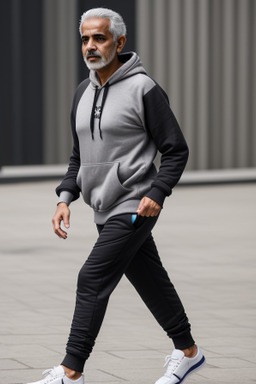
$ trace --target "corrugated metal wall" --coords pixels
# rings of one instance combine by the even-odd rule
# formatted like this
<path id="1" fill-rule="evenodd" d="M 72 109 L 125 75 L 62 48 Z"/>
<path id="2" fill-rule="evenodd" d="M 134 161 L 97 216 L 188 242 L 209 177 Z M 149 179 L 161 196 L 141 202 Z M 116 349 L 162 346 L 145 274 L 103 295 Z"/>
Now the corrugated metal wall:
<path id="1" fill-rule="evenodd" d="M 77 62 L 78 58 L 77 45 L 79 40 L 78 27 L 78 19 L 76 8 L 76 3 L 69 0 L 44 0 L 43 5 L 44 38 L 43 55 L 44 60 L 43 64 L 44 96 L 44 117 L 43 121 L 44 149 L 44 164 L 59 163 L 63 163 L 67 161 L 71 152 L 72 144 L 70 125 L 70 112 L 74 91 L 77 84 Z"/>
<path id="2" fill-rule="evenodd" d="M 173 110 L 179 121 L 190 147 L 190 157 L 188 169 L 213 169 L 247 167 L 256 167 L 256 11 L 256 1 L 252 0 L 137 0 L 137 50 L 148 72 L 168 93 Z"/>
<path id="3" fill-rule="evenodd" d="M 5 55 L 0 64 L 2 83 L 0 126 L 0 165 L 64 163 L 68 161 L 72 144 L 69 120 L 70 111 L 74 90 L 82 76 L 86 76 L 86 69 L 81 57 L 78 24 L 82 11 L 93 6 L 103 5 L 120 11 L 128 25 L 128 43 L 125 50 L 137 50 L 149 74 L 159 82 L 168 93 L 174 112 L 178 119 L 190 146 L 190 157 L 188 169 L 213 169 L 247 167 L 256 167 L 256 161 L 256 0 L 142 0 L 123 2 L 116 0 L 88 0 L 23 0 L 21 5 L 20 0 L 0 1 L 0 5 Z M 134 30 L 137 36 L 135 41 Z"/>
<path id="4" fill-rule="evenodd" d="M 43 132 L 42 119 L 43 114 L 42 107 L 42 89 L 43 85 L 42 76 L 42 44 L 43 40 L 42 31 L 42 6 L 43 0 L 32 1 L 30 0 L 2 0 L 0 3 L 0 20 L 1 50 L 0 71 L 1 77 L 0 108 L 0 167 L 6 165 L 40 163 L 42 162 L 42 130 Z"/>

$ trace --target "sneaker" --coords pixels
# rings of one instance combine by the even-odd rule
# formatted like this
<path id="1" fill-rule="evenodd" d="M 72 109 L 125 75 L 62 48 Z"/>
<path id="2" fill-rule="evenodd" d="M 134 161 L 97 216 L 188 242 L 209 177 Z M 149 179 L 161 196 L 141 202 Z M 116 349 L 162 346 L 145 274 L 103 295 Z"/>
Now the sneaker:
<path id="1" fill-rule="evenodd" d="M 68 384 L 73 382 L 76 384 L 84 384 L 84 378 L 82 373 L 82 376 L 78 379 L 73 381 L 69 379 L 66 377 L 64 368 L 61 365 L 45 371 L 43 373 L 44 378 L 38 381 L 31 383 L 27 383 L 30 384 Z"/>
<path id="2" fill-rule="evenodd" d="M 184 382 L 185 378 L 190 374 L 201 368 L 205 362 L 205 358 L 199 348 L 197 347 L 197 354 L 194 358 L 189 358 L 185 357 L 184 353 L 180 350 L 175 349 L 172 354 L 173 355 L 166 356 L 166 362 L 164 366 L 165 368 L 167 365 L 167 369 L 164 375 L 158 380 L 157 380 L 155 384 L 179 384 Z"/>

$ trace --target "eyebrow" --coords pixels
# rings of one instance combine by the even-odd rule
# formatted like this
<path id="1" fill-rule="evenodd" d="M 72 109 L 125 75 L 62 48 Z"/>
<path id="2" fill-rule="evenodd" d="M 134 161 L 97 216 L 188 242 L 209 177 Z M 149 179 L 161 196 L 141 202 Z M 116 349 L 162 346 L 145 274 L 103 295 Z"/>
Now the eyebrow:
<path id="1" fill-rule="evenodd" d="M 106 37 L 106 35 L 105 34 L 97 33 L 92 35 L 94 36 L 92 37 L 97 37 L 95 38 L 100 37 Z M 83 35 L 81 39 L 84 40 L 89 37 L 87 35 Z"/>

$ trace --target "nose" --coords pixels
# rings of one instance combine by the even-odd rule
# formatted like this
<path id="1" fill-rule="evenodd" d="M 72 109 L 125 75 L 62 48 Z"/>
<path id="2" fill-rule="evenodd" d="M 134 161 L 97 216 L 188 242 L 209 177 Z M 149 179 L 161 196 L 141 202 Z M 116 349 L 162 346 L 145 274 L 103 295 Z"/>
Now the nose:
<path id="1" fill-rule="evenodd" d="M 93 51 L 97 49 L 97 48 L 96 46 L 93 38 L 90 38 L 88 41 L 87 46 L 87 50 L 89 51 Z"/>

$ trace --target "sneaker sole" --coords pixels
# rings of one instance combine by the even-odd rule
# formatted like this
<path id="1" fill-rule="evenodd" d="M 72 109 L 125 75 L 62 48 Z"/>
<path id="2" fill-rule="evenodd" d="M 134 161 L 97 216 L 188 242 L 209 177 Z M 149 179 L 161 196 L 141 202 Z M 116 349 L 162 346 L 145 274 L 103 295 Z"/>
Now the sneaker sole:
<path id="1" fill-rule="evenodd" d="M 196 364 L 192 367 L 190 369 L 185 375 L 184 377 L 180 379 L 179 377 L 175 375 L 180 381 L 176 384 L 179 384 L 184 383 L 184 382 L 188 377 L 190 374 L 194 373 L 199 370 L 206 364 L 206 360 L 204 356 L 203 356 L 201 360 Z"/>

